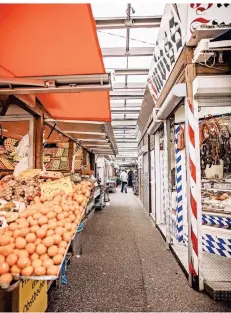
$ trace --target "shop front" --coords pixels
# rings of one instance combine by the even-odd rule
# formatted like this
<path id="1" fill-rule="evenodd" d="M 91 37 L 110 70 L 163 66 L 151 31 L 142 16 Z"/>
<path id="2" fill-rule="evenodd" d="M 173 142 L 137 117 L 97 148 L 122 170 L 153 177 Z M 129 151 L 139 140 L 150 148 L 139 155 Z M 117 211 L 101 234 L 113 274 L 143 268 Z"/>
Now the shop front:
<path id="1" fill-rule="evenodd" d="M 223 29 L 212 26 L 206 28 L 207 33 L 199 26 L 193 23 L 199 14 L 196 6 L 184 5 L 177 5 L 181 19 L 177 22 L 180 30 L 178 44 L 178 53 L 174 53 L 175 59 L 174 66 L 165 71 L 157 66 L 162 62 L 167 65 L 167 59 L 168 55 L 162 54 L 163 61 L 158 51 L 154 51 L 154 59 L 150 74 L 149 87 L 151 91 L 155 105 L 152 113 L 144 131 L 154 138 L 155 150 L 151 154 L 151 177 L 150 181 L 151 203 L 150 215 L 165 239 L 167 248 L 172 250 L 174 254 L 181 264 L 189 280 L 189 285 L 197 290 L 204 290 L 217 300 L 222 299 L 230 299 L 231 291 L 231 277 L 228 269 L 231 265 L 229 245 L 231 241 L 229 202 L 230 197 L 229 180 L 229 155 L 230 94 L 230 48 L 223 49 L 228 27 Z M 219 19 L 225 19 L 224 25 L 230 25 L 230 21 L 225 11 L 216 6 L 198 5 L 208 18 L 213 12 Z M 174 8 L 169 5 L 166 9 L 163 19 L 171 15 L 177 21 Z M 211 51 L 208 56 L 201 46 L 207 40 L 211 46 Z M 187 11 L 187 25 L 184 29 L 185 20 L 181 14 Z M 196 28 L 188 30 L 189 24 Z M 204 56 L 210 61 L 203 60 Z M 162 38 L 160 29 L 160 39 Z"/>

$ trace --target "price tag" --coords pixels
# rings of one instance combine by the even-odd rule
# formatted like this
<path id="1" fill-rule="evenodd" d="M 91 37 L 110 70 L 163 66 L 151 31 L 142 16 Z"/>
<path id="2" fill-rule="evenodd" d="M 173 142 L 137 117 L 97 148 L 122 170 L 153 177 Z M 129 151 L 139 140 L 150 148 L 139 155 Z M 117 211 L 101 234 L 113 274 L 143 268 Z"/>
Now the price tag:
<path id="1" fill-rule="evenodd" d="M 59 192 L 65 192 L 66 194 L 74 192 L 73 191 L 72 184 L 69 176 L 58 180 L 56 180 L 49 182 L 41 183 L 41 192 L 42 196 L 48 197 L 54 195 L 54 193 Z"/>
<path id="2" fill-rule="evenodd" d="M 47 308 L 48 299 L 47 294 L 47 281 L 41 280 L 36 281 L 30 280 L 24 280 L 20 282 L 19 293 L 19 305 L 18 312 L 45 312 Z"/>
<path id="3" fill-rule="evenodd" d="M 41 170 L 42 169 L 27 169 L 20 173 L 19 177 L 24 178 L 32 178 L 40 174 Z"/>
<path id="4" fill-rule="evenodd" d="M 203 188 L 207 189 L 211 189 L 212 188 L 211 183 L 204 183 L 203 186 Z"/>
<path id="5" fill-rule="evenodd" d="M 214 189 L 225 190 L 223 189 L 227 190 L 231 190 L 231 184 L 225 183 L 214 183 Z"/>

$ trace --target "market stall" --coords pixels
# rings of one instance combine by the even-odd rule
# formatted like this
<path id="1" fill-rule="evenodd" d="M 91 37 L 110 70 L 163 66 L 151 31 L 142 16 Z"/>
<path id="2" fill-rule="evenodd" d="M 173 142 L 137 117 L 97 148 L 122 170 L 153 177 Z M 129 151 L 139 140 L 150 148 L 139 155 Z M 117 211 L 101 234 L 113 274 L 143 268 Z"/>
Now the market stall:
<path id="1" fill-rule="evenodd" d="M 230 265 L 230 251 L 229 246 L 231 237 L 229 211 L 229 148 L 230 80 L 230 48 L 225 40 L 229 40 L 230 19 L 229 10 L 223 6 L 202 4 L 184 5 L 178 4 L 177 9 L 172 5 L 166 6 L 158 38 L 159 45 L 154 49 L 154 60 L 149 74 L 150 78 L 148 86 L 151 92 L 155 106 L 139 142 L 140 154 L 144 148 L 144 138 L 146 133 L 155 138 L 155 152 L 154 157 L 155 171 L 154 175 L 155 187 L 155 195 L 152 199 L 151 217 L 166 239 L 167 247 L 172 250 L 183 266 L 189 279 L 189 285 L 195 289 L 207 291 L 215 299 L 230 299 L 231 289 L 231 279 L 228 269 Z M 176 36 L 166 37 L 172 26 Z M 163 50 L 162 39 L 168 45 L 169 51 Z M 199 17 L 202 11 L 206 20 Z M 219 23 L 213 23 L 214 15 Z M 161 135 L 161 126 L 164 131 Z"/>
<path id="2" fill-rule="evenodd" d="M 1 262 L 0 283 L 1 311 L 45 311 L 47 304 L 47 292 L 52 282 L 61 280 L 65 283 L 66 266 L 72 255 L 80 254 L 79 234 L 92 211 L 97 190 L 97 184 L 92 176 L 95 166 L 95 152 L 104 155 L 116 153 L 116 147 L 110 122 L 111 118 L 108 91 L 112 89 L 113 76 L 105 72 L 90 5 L 32 5 L 1 5 L 1 22 L 6 26 L 0 28 L 1 40 L 5 42 L 5 48 L 0 58 L 0 101 L 3 108 L 0 119 L 0 129 L 2 158 L 1 163 L 1 208 L 0 252 Z M 31 19 L 31 16 L 44 16 L 42 26 L 39 19 Z M 32 48 L 31 43 L 36 39 L 37 49 Z M 17 49 L 10 45 L 17 40 Z M 85 36 L 81 35 L 84 26 Z M 50 32 L 54 34 L 51 42 Z M 11 53 L 11 62 L 7 62 Z M 60 13 L 63 17 L 60 21 Z M 29 168 L 28 172 L 23 171 Z"/>

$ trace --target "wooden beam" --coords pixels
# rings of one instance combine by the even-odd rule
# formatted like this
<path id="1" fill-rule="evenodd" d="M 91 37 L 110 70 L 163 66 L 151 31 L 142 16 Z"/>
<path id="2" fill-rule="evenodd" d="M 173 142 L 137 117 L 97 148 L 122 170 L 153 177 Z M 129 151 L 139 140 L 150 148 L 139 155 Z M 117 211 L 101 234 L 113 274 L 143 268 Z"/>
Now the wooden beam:
<path id="1" fill-rule="evenodd" d="M 193 88 L 192 84 L 194 80 L 196 77 L 196 64 L 188 64 L 185 69 L 185 77 L 187 93 L 187 97 L 192 104 L 193 102 Z"/>
<path id="2" fill-rule="evenodd" d="M 95 171 L 95 154 L 91 153 L 90 154 L 90 169 Z"/>
<path id="3" fill-rule="evenodd" d="M 84 147 L 83 149 L 83 166 L 86 166 L 87 164 L 87 151 Z"/>
<path id="4" fill-rule="evenodd" d="M 34 117 L 34 153 L 33 158 L 34 162 L 34 168 L 41 169 L 43 169 L 43 138 L 44 122 L 44 118 L 41 116 L 38 116 Z"/>
<path id="5" fill-rule="evenodd" d="M 68 162 L 69 172 L 73 171 L 72 170 L 72 163 L 74 152 L 74 142 L 73 140 L 69 140 L 68 156 Z"/>
<path id="6" fill-rule="evenodd" d="M 34 116 L 38 115 L 40 116 L 44 116 L 44 118 L 51 118 L 51 116 L 49 114 L 43 107 L 39 102 L 38 99 L 36 102 L 34 107 L 31 106 L 25 103 L 21 100 L 18 98 L 14 96 L 9 96 L 9 100 L 10 104 L 14 104 L 18 106 L 27 112 Z"/>
<path id="7" fill-rule="evenodd" d="M 10 104 L 9 101 L 8 96 L 1 96 L 0 99 L 1 106 L 0 107 L 0 116 L 4 116 L 6 113 L 8 109 Z"/>
<path id="8" fill-rule="evenodd" d="M 200 64 L 196 64 L 196 73 L 198 76 L 203 75 L 203 76 L 208 75 L 224 75 L 229 74 L 229 68 L 228 64 L 218 64 L 213 66 L 215 67 L 210 67 L 204 66 Z"/>

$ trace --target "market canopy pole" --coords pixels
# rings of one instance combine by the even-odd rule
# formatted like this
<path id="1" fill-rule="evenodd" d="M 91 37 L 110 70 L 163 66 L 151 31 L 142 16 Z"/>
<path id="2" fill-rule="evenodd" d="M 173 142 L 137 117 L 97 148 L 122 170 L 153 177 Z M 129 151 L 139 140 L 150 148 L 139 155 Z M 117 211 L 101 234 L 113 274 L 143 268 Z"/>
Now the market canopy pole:
<path id="1" fill-rule="evenodd" d="M 43 169 L 43 138 L 44 124 L 44 120 L 43 116 L 37 116 L 35 117 L 34 118 L 34 144 L 33 142 L 34 148 L 34 153 L 33 157 L 34 161 L 34 168 L 41 169 Z"/>
<path id="2" fill-rule="evenodd" d="M 185 75 L 187 90 L 187 98 L 185 98 L 185 121 L 186 129 L 185 134 L 187 158 L 187 176 L 188 186 L 187 190 L 188 208 L 188 251 L 189 273 L 189 285 L 196 290 L 203 290 L 203 280 L 201 274 L 202 248 L 202 239 L 201 230 L 202 226 L 201 193 L 201 180 L 200 157 L 199 134 L 198 102 L 193 98 L 193 90 L 192 83 L 196 76 L 196 64 L 187 64 L 185 71 Z"/>
<path id="3" fill-rule="evenodd" d="M 68 153 L 68 166 L 69 170 L 67 171 L 71 172 L 72 170 L 72 164 L 74 152 L 74 142 L 73 140 L 69 140 Z"/>

